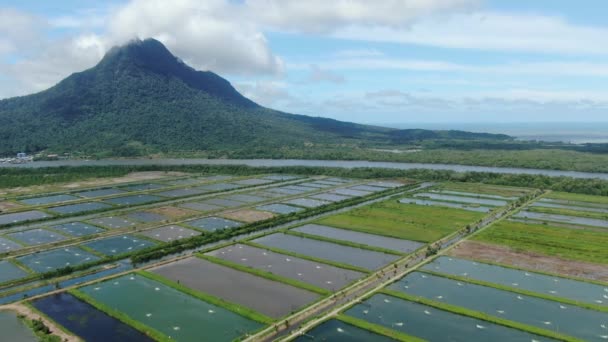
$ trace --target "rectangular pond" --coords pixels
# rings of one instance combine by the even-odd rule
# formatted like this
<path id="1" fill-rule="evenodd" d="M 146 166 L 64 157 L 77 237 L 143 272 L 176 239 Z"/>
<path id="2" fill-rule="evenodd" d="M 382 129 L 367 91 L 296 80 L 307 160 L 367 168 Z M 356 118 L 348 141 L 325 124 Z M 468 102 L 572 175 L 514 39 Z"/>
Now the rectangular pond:
<path id="1" fill-rule="evenodd" d="M 317 182 L 307 182 L 303 183 L 297 184 L 304 187 L 307 187 L 313 189 L 321 189 L 331 187 L 331 185 L 319 183 Z"/>
<path id="2" fill-rule="evenodd" d="M 518 199 L 518 197 L 509 197 L 497 195 L 488 194 L 484 194 L 469 192 L 458 191 L 446 190 L 431 190 L 431 192 L 450 195 L 454 195 L 461 196 L 477 198 L 483 198 L 496 199 L 505 201 L 509 201 Z"/>
<path id="3" fill-rule="evenodd" d="M 580 217 L 564 215 L 540 213 L 527 211 L 521 211 L 516 214 L 512 216 L 518 218 L 537 220 L 540 221 L 545 221 L 574 224 L 589 226 L 593 226 L 597 227 L 608 228 L 608 220 L 595 219 L 591 218 Z"/>
<path id="4" fill-rule="evenodd" d="M 282 188 L 290 190 L 298 191 L 301 193 L 309 192 L 317 190 L 315 189 L 317 188 L 304 186 L 298 185 L 289 185 Z"/>
<path id="5" fill-rule="evenodd" d="M 15 213 L 5 214 L 0 215 L 0 225 L 4 225 L 41 219 L 50 217 L 52 216 L 44 212 L 35 210 L 30 210 L 32 211 L 27 211 Z"/>
<path id="6" fill-rule="evenodd" d="M 180 197 L 193 196 L 203 194 L 209 192 L 208 190 L 205 190 L 193 188 L 189 188 L 185 189 L 178 189 L 168 190 L 160 192 L 156 192 L 155 195 L 159 195 L 159 196 L 175 198 Z"/>
<path id="7" fill-rule="evenodd" d="M 507 204 L 507 201 L 503 200 L 492 199 L 488 199 L 475 197 L 470 197 L 451 195 L 447 195 L 443 194 L 426 192 L 427 193 L 418 193 L 413 196 L 418 197 L 447 201 L 462 203 L 469 203 L 487 206 L 503 206 Z"/>
<path id="8" fill-rule="evenodd" d="M 114 195 L 123 194 L 127 192 L 119 189 L 111 188 L 107 188 L 109 189 L 103 189 L 93 190 L 76 193 L 76 195 L 87 198 L 92 198 L 109 196 Z"/>
<path id="9" fill-rule="evenodd" d="M 119 217 L 109 216 L 111 217 L 104 217 L 91 219 L 89 220 L 92 224 L 110 229 L 118 229 L 130 227 L 137 225 L 135 222 Z"/>
<path id="10" fill-rule="evenodd" d="M 168 187 L 165 185 L 154 183 L 146 183 L 144 184 L 140 184 L 132 185 L 121 187 L 121 189 L 131 192 L 143 191 L 152 190 L 156 190 Z"/>
<path id="11" fill-rule="evenodd" d="M 370 270 L 374 270 L 392 262 L 399 258 L 399 256 L 347 246 L 306 238 L 280 233 L 276 233 L 253 240 L 256 243 L 273 248 L 276 248 L 302 255 L 328 260 L 359 267 Z"/>
<path id="12" fill-rule="evenodd" d="M 245 203 L 243 202 L 228 199 L 224 198 L 214 198 L 206 200 L 205 199 L 204 203 L 223 207 L 236 207 L 245 205 Z"/>
<path id="13" fill-rule="evenodd" d="M 294 228 L 291 230 L 298 232 L 314 235 L 337 240 L 341 240 L 370 246 L 383 248 L 404 253 L 409 253 L 416 250 L 425 245 L 424 243 L 371 234 L 337 228 L 315 224 L 306 224 L 306 225 Z"/>
<path id="14" fill-rule="evenodd" d="M 164 221 L 169 219 L 168 217 L 160 214 L 151 212 L 143 211 L 139 211 L 137 212 L 133 212 L 126 215 L 125 216 L 127 219 L 145 223 L 159 222 Z"/>
<path id="15" fill-rule="evenodd" d="M 259 178 L 261 179 L 255 178 L 251 179 L 247 179 L 235 181 L 232 183 L 246 186 L 250 186 L 266 184 L 274 182 L 273 180 L 265 179 Z"/>
<path id="16" fill-rule="evenodd" d="M 2 338 L 4 341 L 17 342 L 36 342 L 40 339 L 18 318 L 17 314 L 9 311 L 0 311 L 0 330 L 2 333 Z"/>
<path id="17" fill-rule="evenodd" d="M 217 183 L 213 184 L 210 184 L 201 186 L 196 189 L 198 189 L 206 191 L 222 191 L 231 190 L 243 187 L 244 186 L 236 184 L 228 183 Z"/>
<path id="18" fill-rule="evenodd" d="M 349 188 L 341 188 L 337 189 L 331 190 L 331 193 L 333 193 L 346 196 L 357 197 L 361 197 L 366 196 L 372 193 L 373 192 L 367 191 L 356 190 Z"/>
<path id="19" fill-rule="evenodd" d="M 219 209 L 223 209 L 223 207 L 216 205 L 208 203 L 200 202 L 187 202 L 179 205 L 179 207 L 203 212 L 219 210 Z"/>
<path id="20" fill-rule="evenodd" d="M 303 191 L 293 189 L 289 189 L 284 187 L 278 187 L 276 188 L 269 188 L 264 190 L 267 192 L 271 192 L 283 195 L 284 196 L 291 195 L 295 195 L 303 193 L 301 192 Z"/>
<path id="21" fill-rule="evenodd" d="M 366 184 L 374 187 L 391 188 L 396 188 L 402 186 L 403 186 L 403 184 L 396 182 L 383 181 L 380 181 L 376 182 L 371 182 Z"/>
<path id="22" fill-rule="evenodd" d="M 364 191 L 369 192 L 376 192 L 385 191 L 386 189 L 387 188 L 373 186 L 363 184 L 365 185 L 360 185 L 349 187 L 349 189 L 356 190 Z"/>
<path id="23" fill-rule="evenodd" d="M 233 194 L 235 195 L 226 196 L 225 199 L 226 199 L 239 202 L 247 203 L 251 203 L 262 202 L 267 200 L 267 198 L 263 197 L 246 194 Z"/>
<path id="24" fill-rule="evenodd" d="M 441 341 L 464 342 L 478 341 L 511 342 L 552 341 L 552 340 L 508 327 L 434 308 L 429 306 L 408 301 L 384 294 L 377 294 L 346 311 L 347 315 L 394 330 L 429 341 Z"/>
<path id="25" fill-rule="evenodd" d="M 417 198 L 408 198 L 410 197 L 400 199 L 399 202 L 405 204 L 412 204 L 430 206 L 437 206 L 444 207 L 461 209 L 471 211 L 487 213 L 495 208 L 490 207 L 473 204 L 473 205 L 461 203 L 449 202 L 436 201 L 432 200 L 428 200 Z"/>
<path id="26" fill-rule="evenodd" d="M 211 341 L 232 341 L 244 334 L 261 328 L 261 324 L 248 319 L 220 307 L 208 303 L 160 283 L 138 275 L 132 274 L 81 288 L 80 290 L 94 299 L 114 310 L 121 312 L 132 319 L 144 325 L 154 329 L 177 341 L 194 342 L 200 341 L 202 336 Z"/>
<path id="27" fill-rule="evenodd" d="M 52 226 L 51 228 L 71 236 L 78 237 L 86 236 L 103 232 L 104 229 L 82 222 L 70 222 L 66 223 Z"/>
<path id="28" fill-rule="evenodd" d="M 299 258 L 272 252 L 263 249 L 241 244 L 237 244 L 206 253 L 208 255 L 250 267 L 314 285 L 334 292 L 343 287 L 364 276 L 364 274 L 359 272 L 344 269 Z"/>
<path id="29" fill-rule="evenodd" d="M 302 178 L 301 176 L 287 175 L 267 175 L 269 176 L 265 176 L 262 178 L 269 179 L 275 181 L 285 181 L 298 179 Z"/>
<path id="30" fill-rule="evenodd" d="M 255 310 L 270 317 L 277 318 L 284 316 L 320 298 L 318 294 L 278 282 L 273 281 L 194 257 L 160 266 L 151 271 L 191 288 Z"/>
<path id="31" fill-rule="evenodd" d="M 156 202 L 164 200 L 164 198 L 158 196 L 142 194 L 143 195 L 133 195 L 113 198 L 104 200 L 104 202 L 109 203 L 116 205 L 137 205 Z"/>
<path id="32" fill-rule="evenodd" d="M 67 239 L 67 237 L 59 233 L 39 228 L 33 229 L 16 232 L 5 235 L 26 245 L 32 246 L 61 241 Z"/>
<path id="33" fill-rule="evenodd" d="M 38 310 L 68 330 L 82 339 L 89 342 L 126 341 L 140 342 L 155 341 L 137 330 L 97 309 L 91 305 L 82 301 L 68 293 L 64 292 L 63 293 L 55 294 L 31 301 L 31 304 Z"/>
<path id="34" fill-rule="evenodd" d="M 331 202 L 317 199 L 307 198 L 296 198 L 298 199 L 293 199 L 283 202 L 285 204 L 298 206 L 308 208 L 314 208 L 329 204 Z"/>
<path id="35" fill-rule="evenodd" d="M 158 244 L 149 240 L 136 237 L 132 235 L 120 235 L 92 241 L 84 244 L 83 245 L 105 255 L 112 256 L 132 252 L 157 245 Z"/>
<path id="36" fill-rule="evenodd" d="M 87 202 L 83 203 L 80 203 L 68 205 L 59 206 L 50 208 L 47 210 L 63 215 L 81 213 L 94 211 L 99 210 L 112 208 L 112 206 L 108 204 L 99 202 Z"/>
<path id="37" fill-rule="evenodd" d="M 608 285 L 604 286 L 591 283 L 573 280 L 565 278 L 524 271 L 457 258 L 441 256 L 422 268 L 431 271 L 468 278 L 548 295 L 555 296 L 592 304 L 608 305 Z"/>
<path id="38" fill-rule="evenodd" d="M 1 237 L 0 235 L 0 253 L 5 253 L 17 250 L 22 248 L 24 247 L 20 244 L 16 242 L 6 238 Z"/>
<path id="39" fill-rule="evenodd" d="M 320 193 L 322 194 L 318 194 L 309 196 L 310 198 L 323 200 L 333 202 L 338 202 L 350 199 L 352 197 L 335 194 L 329 193 Z"/>
<path id="40" fill-rule="evenodd" d="M 26 277 L 29 273 L 17 266 L 10 262 L 5 260 L 0 260 L 0 283 L 3 283 Z"/>
<path id="41" fill-rule="evenodd" d="M 414 272 L 389 287 L 390 289 L 461 307 L 540 328 L 555 331 L 585 340 L 597 340 L 607 332 L 603 327 L 608 320 L 608 313 L 591 310 L 530 296 L 521 295 L 511 292 L 435 276 L 418 272 Z"/>
<path id="42" fill-rule="evenodd" d="M 293 340 L 297 342 L 323 341 L 342 342 L 368 342 L 370 341 L 385 342 L 397 341 L 394 339 L 360 328 L 337 319 L 330 319 L 308 331 L 303 335 Z"/>
<path id="43" fill-rule="evenodd" d="M 176 225 L 170 225 L 140 232 L 138 234 L 157 240 L 164 242 L 170 242 L 175 240 L 179 240 L 199 235 L 201 234 L 201 232 Z"/>
<path id="44" fill-rule="evenodd" d="M 554 208 L 561 209 L 565 209 L 574 211 L 587 212 L 604 213 L 608 213 L 608 208 L 585 207 L 583 206 L 576 206 L 564 204 L 550 203 L 540 201 L 536 201 L 529 206 L 534 207 Z"/>
<path id="45" fill-rule="evenodd" d="M 70 247 L 68 248 L 61 248 L 27 255 L 15 258 L 16 260 L 36 272 L 41 273 L 52 271 L 69 266 L 75 266 L 86 263 L 95 261 L 100 258 L 77 247 Z"/>
<path id="46" fill-rule="evenodd" d="M 23 199 L 19 200 L 19 202 L 29 205 L 41 205 L 57 203 L 76 200 L 81 198 L 74 196 L 65 194 L 56 195 L 39 197 Z"/>
<path id="47" fill-rule="evenodd" d="M 203 218 L 185 222 L 187 225 L 201 229 L 206 231 L 211 232 L 215 231 L 219 229 L 227 229 L 242 226 L 240 225 L 244 225 L 240 222 L 235 221 L 218 217 L 207 217 Z"/>
<path id="48" fill-rule="evenodd" d="M 256 209 L 264 211 L 266 211 L 278 214 L 288 214 L 297 212 L 305 210 L 303 208 L 282 204 L 276 203 L 272 203 L 274 204 L 269 204 L 263 205 L 256 207 Z"/>

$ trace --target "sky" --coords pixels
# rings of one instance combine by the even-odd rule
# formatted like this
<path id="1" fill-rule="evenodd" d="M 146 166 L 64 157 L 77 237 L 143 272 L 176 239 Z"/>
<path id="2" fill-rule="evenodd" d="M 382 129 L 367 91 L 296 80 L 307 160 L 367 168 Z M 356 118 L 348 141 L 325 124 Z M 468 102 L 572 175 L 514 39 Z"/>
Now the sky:
<path id="1" fill-rule="evenodd" d="M 154 38 L 160 40 L 177 56 L 198 70 L 211 70 L 226 78 L 244 95 L 265 106 L 288 112 L 373 124 L 485 122 L 608 122 L 608 22 L 604 14 L 608 12 L 608 2 L 604 0 L 310 0 L 101 0 L 3 0 L 0 4 L 0 99 L 28 94 L 47 89 L 71 74 L 94 66 L 112 46 L 124 44 L 135 38 Z"/>

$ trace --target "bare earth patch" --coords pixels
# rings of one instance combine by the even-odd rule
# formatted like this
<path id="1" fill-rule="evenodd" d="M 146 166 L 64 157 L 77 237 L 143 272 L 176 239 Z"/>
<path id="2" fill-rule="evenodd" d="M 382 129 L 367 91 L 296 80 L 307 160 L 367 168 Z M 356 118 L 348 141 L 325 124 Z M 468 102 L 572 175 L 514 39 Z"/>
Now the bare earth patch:
<path id="1" fill-rule="evenodd" d="M 522 252 L 516 251 L 508 247 L 473 241 L 464 241 L 451 250 L 449 254 L 456 257 L 462 257 L 482 261 L 493 262 L 533 270 L 601 281 L 608 281 L 608 266 L 604 265 L 564 259 L 557 257 L 553 257 L 531 252 Z"/>
<path id="2" fill-rule="evenodd" d="M 222 217 L 239 221 L 249 223 L 260 221 L 272 218 L 274 217 L 274 214 L 264 211 L 260 211 L 248 209 L 241 209 L 243 210 L 234 211 L 226 213 L 221 215 Z"/>
<path id="3" fill-rule="evenodd" d="M 8 211 L 14 209 L 22 207 L 22 205 L 13 202 L 7 201 L 3 201 L 1 202 L 0 203 L 0 212 Z"/>
<path id="4" fill-rule="evenodd" d="M 22 315 L 31 320 L 36 320 L 41 319 L 44 323 L 51 331 L 51 333 L 61 338 L 61 341 L 73 342 L 80 341 L 78 337 L 68 334 L 62 330 L 52 321 L 34 311 L 28 307 L 23 305 L 17 304 L 12 304 L 1 307 L 3 309 L 15 311 L 18 315 Z"/>
<path id="5" fill-rule="evenodd" d="M 172 219 L 179 218 L 188 217 L 196 215 L 200 215 L 200 213 L 196 211 L 170 206 L 164 206 L 166 207 L 153 208 L 146 211 L 166 216 Z"/>

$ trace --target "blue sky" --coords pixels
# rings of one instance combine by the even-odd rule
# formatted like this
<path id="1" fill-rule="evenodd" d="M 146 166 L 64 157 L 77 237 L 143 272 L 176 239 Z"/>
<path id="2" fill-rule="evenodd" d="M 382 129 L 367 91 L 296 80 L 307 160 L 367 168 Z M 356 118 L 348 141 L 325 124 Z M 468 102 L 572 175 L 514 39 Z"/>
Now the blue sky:
<path id="1" fill-rule="evenodd" d="M 60 0 L 51 2 L 4 0 L 0 6 L 0 98 L 27 94 L 48 88 L 71 73 L 94 66 L 111 46 L 124 43 L 133 38 L 157 38 L 179 57 L 198 69 L 212 70 L 229 79 L 238 90 L 263 105 L 285 111 L 366 123 L 483 122 L 608 121 L 608 46 L 607 2 L 600 0 L 571 1 L 567 0 L 377 0 L 307 0 L 171 0 L 92 1 Z"/>

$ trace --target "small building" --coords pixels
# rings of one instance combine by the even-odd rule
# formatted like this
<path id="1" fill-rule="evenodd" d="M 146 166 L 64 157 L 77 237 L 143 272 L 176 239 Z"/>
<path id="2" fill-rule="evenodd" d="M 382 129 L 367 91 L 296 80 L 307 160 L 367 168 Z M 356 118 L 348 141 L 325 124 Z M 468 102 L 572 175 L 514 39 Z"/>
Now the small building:
<path id="1" fill-rule="evenodd" d="M 23 159 L 27 158 L 27 154 L 22 152 L 21 153 L 17 153 L 17 158 L 19 159 Z"/>

